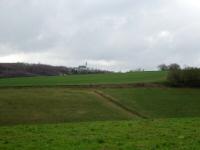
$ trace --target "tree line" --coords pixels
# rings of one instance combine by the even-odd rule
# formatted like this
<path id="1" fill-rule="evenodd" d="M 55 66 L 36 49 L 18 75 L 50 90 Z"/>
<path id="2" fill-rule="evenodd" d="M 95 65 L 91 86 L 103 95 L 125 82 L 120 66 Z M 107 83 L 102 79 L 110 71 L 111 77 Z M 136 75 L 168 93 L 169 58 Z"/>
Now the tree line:
<path id="1" fill-rule="evenodd" d="M 168 71 L 167 79 L 167 83 L 172 86 L 185 87 L 200 87 L 200 68 L 194 67 L 187 67 L 181 68 L 179 64 L 174 63 L 174 64 L 167 65 L 163 64 L 159 65 L 158 68 L 163 71 Z"/>

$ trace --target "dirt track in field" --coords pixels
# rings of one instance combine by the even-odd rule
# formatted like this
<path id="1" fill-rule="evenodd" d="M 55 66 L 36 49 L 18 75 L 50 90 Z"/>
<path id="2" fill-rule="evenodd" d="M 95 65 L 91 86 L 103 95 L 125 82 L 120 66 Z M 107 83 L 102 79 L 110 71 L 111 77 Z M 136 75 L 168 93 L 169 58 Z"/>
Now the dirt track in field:
<path id="1" fill-rule="evenodd" d="M 140 113 L 128 108 L 120 103 L 121 102 L 117 102 L 119 101 L 109 95 L 106 94 L 98 90 L 95 90 L 94 92 L 96 95 L 101 97 L 109 103 L 111 103 L 116 106 L 120 108 L 122 110 L 128 113 L 129 114 L 140 117 L 141 118 L 142 118 L 146 119 L 147 117 L 141 114 Z"/>

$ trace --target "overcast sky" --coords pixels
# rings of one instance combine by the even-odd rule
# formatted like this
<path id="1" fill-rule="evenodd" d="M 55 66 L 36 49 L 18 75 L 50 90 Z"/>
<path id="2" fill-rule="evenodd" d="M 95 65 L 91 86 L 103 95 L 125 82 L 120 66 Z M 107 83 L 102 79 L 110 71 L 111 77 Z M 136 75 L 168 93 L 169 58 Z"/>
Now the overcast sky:
<path id="1" fill-rule="evenodd" d="M 149 70 L 156 69 L 157 65 L 164 63 L 170 63 L 177 62 L 183 66 L 186 65 L 200 66 L 200 0 L 0 0 L 0 62 L 17 62 L 42 63 L 56 65 L 75 66 L 83 64 L 87 61 L 90 67 L 115 70 L 115 71 L 142 68 Z"/>

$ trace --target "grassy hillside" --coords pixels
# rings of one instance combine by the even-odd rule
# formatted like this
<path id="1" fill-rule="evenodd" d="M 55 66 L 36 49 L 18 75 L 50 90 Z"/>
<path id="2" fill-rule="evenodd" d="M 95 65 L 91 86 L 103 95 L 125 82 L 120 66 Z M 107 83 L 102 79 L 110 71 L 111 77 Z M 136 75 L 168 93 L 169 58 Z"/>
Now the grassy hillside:
<path id="1" fill-rule="evenodd" d="M 64 150 L 68 149 L 73 150 L 118 150 L 164 150 L 171 149 L 182 150 L 186 149 L 199 150 L 200 148 L 200 132 L 199 128 L 200 124 L 200 118 L 195 118 L 193 119 L 171 119 L 149 120 L 122 121 L 112 122 L 101 122 L 79 123 L 62 124 L 40 125 L 27 125 L 0 127 L 0 149 L 5 150 L 11 150 L 15 149 L 26 150 L 46 149 L 51 150 Z"/>
<path id="2" fill-rule="evenodd" d="M 152 118 L 180 117 L 199 117 L 200 115 L 200 89 L 194 89 L 162 88 L 129 88 L 127 89 L 104 89 L 103 92 L 112 96 L 113 97 L 123 105 L 124 105 L 129 108 L 135 110 L 148 117 Z"/>
<path id="3" fill-rule="evenodd" d="M 166 88 L 129 88 L 101 89 L 102 92 L 119 103 L 114 102 L 108 98 L 93 92 L 96 90 L 90 89 L 77 89 L 55 88 L 8 88 L 6 89 L 0 89 L 0 125 L 5 125 L 29 123 L 50 123 L 87 121 L 108 120 L 118 120 L 131 119 L 141 117 L 140 114 L 149 118 L 157 118 L 180 117 L 200 117 L 200 89 L 188 89 Z"/>
<path id="4" fill-rule="evenodd" d="M 156 82 L 165 81 L 166 76 L 167 72 L 154 71 L 150 72 L 141 72 L 125 73 L 121 73 L 103 74 L 83 75 L 74 75 L 46 77 L 30 77 L 12 78 L 0 79 L 0 86 L 29 86 L 48 85 L 52 85 L 50 86 L 57 85 L 68 85 L 95 84 L 111 84 L 128 83 L 147 82 Z"/>
<path id="5" fill-rule="evenodd" d="M 83 150 L 87 149 L 98 150 L 139 150 L 158 149 L 162 150 L 169 149 L 192 149 L 196 150 L 200 149 L 200 118 L 200 89 L 155 87 L 143 88 L 127 88 L 127 86 L 118 88 L 103 88 L 93 89 L 57 87 L 54 85 L 72 85 L 105 84 L 136 83 L 160 82 L 165 81 L 166 76 L 166 72 L 134 72 L 136 73 L 114 74 L 81 75 L 46 77 L 12 78 L 0 79 L 0 149 L 5 150 L 11 150 L 15 149 L 26 150 L 44 149 L 53 150 L 55 149 L 62 150 L 68 149 L 73 150 Z M 13 86 L 36 86 L 34 87 L 11 87 Z M 148 119 L 141 119 L 142 115 L 148 117 Z M 43 88 L 37 86 L 41 85 L 41 86 L 52 86 Z"/>
<path id="6" fill-rule="evenodd" d="M 119 108 L 106 101 L 97 95 L 90 91 L 82 90 L 74 90 L 58 88 L 23 88 L 21 89 L 0 89 L 0 125 L 5 125 L 29 123 L 46 123 L 65 122 L 84 121 L 107 120 L 121 120 L 135 118 L 134 116 Z"/>

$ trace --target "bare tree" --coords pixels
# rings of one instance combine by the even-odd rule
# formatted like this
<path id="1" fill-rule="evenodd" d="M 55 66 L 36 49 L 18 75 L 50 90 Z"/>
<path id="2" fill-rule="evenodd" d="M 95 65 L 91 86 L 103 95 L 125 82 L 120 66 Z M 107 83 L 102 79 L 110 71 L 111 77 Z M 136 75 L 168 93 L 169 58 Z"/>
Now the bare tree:
<path id="1" fill-rule="evenodd" d="M 167 71 L 169 69 L 167 65 L 165 64 L 160 64 L 158 67 L 160 71 Z"/>
<path id="2" fill-rule="evenodd" d="M 174 63 L 172 64 L 171 64 L 168 66 L 169 70 L 180 70 L 181 69 L 180 65 L 179 65 L 175 63 Z"/>

